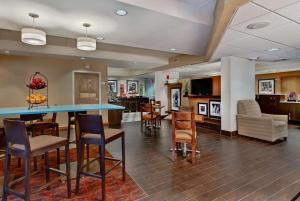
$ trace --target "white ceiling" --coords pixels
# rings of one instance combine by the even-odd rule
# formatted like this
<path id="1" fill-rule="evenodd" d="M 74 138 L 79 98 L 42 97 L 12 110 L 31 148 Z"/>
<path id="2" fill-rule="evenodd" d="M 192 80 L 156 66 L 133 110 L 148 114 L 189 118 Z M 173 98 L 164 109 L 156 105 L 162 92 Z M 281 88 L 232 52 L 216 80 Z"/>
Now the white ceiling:
<path id="1" fill-rule="evenodd" d="M 257 59 L 263 61 L 274 61 L 282 59 L 298 59 L 300 55 L 300 0 L 253 0 L 247 4 L 238 9 L 228 28 L 213 55 L 211 59 L 213 61 L 217 60 L 224 56 L 236 56 L 244 58 Z M 271 24 L 265 28 L 254 30 L 247 29 L 247 25 L 258 22 L 268 22 Z M 266 50 L 272 48 L 279 48 L 279 51 L 270 52 Z"/>
<path id="2" fill-rule="evenodd" d="M 75 38 L 83 34 L 84 30 L 82 24 L 86 22 L 92 25 L 88 30 L 89 35 L 94 37 L 99 36 L 104 36 L 104 43 L 116 44 L 155 50 L 166 51 L 170 51 L 170 48 L 176 48 L 178 53 L 197 55 L 204 54 L 213 22 L 213 12 L 215 4 L 215 0 L 149 0 L 142 1 L 132 0 L 90 0 L 86 1 L 80 0 L 8 0 L 0 0 L 0 29 L 19 30 L 23 27 L 32 25 L 32 21 L 28 16 L 29 11 L 40 15 L 40 17 L 36 22 L 37 27 L 45 30 L 50 35 L 65 37 Z M 118 8 L 124 8 L 128 11 L 128 15 L 122 17 L 114 15 L 114 11 Z"/>

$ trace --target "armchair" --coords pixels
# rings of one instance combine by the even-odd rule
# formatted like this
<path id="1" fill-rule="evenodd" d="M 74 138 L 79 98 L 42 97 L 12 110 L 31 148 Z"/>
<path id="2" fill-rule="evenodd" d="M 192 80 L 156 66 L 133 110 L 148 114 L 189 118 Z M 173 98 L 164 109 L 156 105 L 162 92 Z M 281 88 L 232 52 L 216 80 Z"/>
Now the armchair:
<path id="1" fill-rule="evenodd" d="M 237 107 L 237 122 L 238 134 L 241 135 L 260 139 L 272 142 L 276 141 L 278 139 L 282 138 L 286 139 L 288 136 L 288 115 L 279 115 L 265 114 L 261 112 L 259 105 L 255 100 L 239 100 Z"/>

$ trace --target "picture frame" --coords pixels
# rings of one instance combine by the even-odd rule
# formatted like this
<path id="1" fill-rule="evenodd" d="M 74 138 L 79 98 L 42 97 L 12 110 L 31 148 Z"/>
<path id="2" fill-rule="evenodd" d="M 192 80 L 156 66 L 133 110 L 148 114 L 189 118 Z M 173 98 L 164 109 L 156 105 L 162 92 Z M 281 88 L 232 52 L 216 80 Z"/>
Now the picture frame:
<path id="1" fill-rule="evenodd" d="M 174 111 L 179 111 L 179 110 L 181 103 L 181 89 L 179 88 L 172 88 L 171 91 L 171 110 Z"/>
<path id="2" fill-rule="evenodd" d="M 198 103 L 198 115 L 202 115 L 207 117 L 208 115 L 208 103 Z"/>
<path id="3" fill-rule="evenodd" d="M 138 80 L 127 80 L 126 85 L 127 83 L 127 93 L 136 94 L 139 92 Z"/>
<path id="4" fill-rule="evenodd" d="M 118 91 L 118 89 L 117 80 L 108 80 L 108 84 L 109 92 L 117 93 Z"/>
<path id="5" fill-rule="evenodd" d="M 221 101 L 219 100 L 209 100 L 209 116 L 212 118 L 221 118 Z"/>
<path id="6" fill-rule="evenodd" d="M 270 95 L 275 94 L 275 79 L 260 79 L 262 80 L 258 80 L 258 93 L 261 94 L 265 94 Z"/>

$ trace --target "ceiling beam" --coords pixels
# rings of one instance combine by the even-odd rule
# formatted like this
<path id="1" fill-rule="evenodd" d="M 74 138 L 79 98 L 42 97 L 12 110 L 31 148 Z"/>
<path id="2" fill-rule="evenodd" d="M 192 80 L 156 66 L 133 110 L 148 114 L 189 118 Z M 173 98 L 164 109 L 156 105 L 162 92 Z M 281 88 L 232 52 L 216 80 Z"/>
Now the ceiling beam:
<path id="1" fill-rule="evenodd" d="M 226 32 L 227 28 L 231 21 L 231 20 L 235 14 L 236 10 L 241 6 L 249 2 L 249 0 L 218 0 L 216 4 L 215 10 L 214 17 L 215 18 L 211 37 L 206 51 L 205 58 L 206 61 L 209 61 L 214 52 L 222 38 L 223 34 Z"/>

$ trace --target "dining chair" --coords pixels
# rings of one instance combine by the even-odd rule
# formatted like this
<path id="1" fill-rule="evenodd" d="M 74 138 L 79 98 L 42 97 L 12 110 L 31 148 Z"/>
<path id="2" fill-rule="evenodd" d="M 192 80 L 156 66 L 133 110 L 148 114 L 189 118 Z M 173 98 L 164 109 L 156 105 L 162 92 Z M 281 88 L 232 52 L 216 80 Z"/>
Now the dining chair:
<path id="1" fill-rule="evenodd" d="M 179 143 L 183 143 L 190 144 L 192 147 L 192 163 L 195 163 L 196 153 L 196 143 L 197 145 L 196 139 L 195 120 L 195 116 L 193 112 L 182 111 L 180 112 L 172 112 L 172 157 L 173 161 L 175 160 L 175 156 L 176 144 Z"/>
<path id="2" fill-rule="evenodd" d="M 48 135 L 42 135 L 34 137 L 29 137 L 27 133 L 25 122 L 21 120 L 11 119 L 5 119 L 3 120 L 5 132 L 6 145 L 7 144 L 5 157 L 4 174 L 3 192 L 2 197 L 2 201 L 6 201 L 8 195 L 12 194 L 26 201 L 30 200 L 31 191 L 30 186 L 30 177 L 31 173 L 30 166 L 30 160 L 35 157 L 44 154 L 45 158 L 45 165 L 46 183 L 50 183 L 50 171 L 57 172 L 55 173 L 64 174 L 67 178 L 67 195 L 69 199 L 71 196 L 71 185 L 70 174 L 69 151 L 69 143 L 67 139 L 60 137 Z M 15 156 L 24 159 L 24 183 L 25 193 L 23 194 L 17 192 L 10 188 L 9 183 L 10 174 L 11 156 Z M 67 171 L 63 172 L 57 169 L 51 168 L 49 166 L 48 152 L 63 146 L 65 147 L 65 158 L 66 170 Z"/>
<path id="3" fill-rule="evenodd" d="M 162 109 L 161 101 L 154 101 L 153 107 L 154 109 L 154 114 L 158 117 L 156 118 L 157 122 L 157 126 L 160 127 L 161 125 L 161 107 Z"/>
<path id="4" fill-rule="evenodd" d="M 143 103 L 145 104 L 141 104 L 140 115 L 141 113 L 141 129 L 143 129 L 143 125 L 148 123 L 148 124 L 151 128 L 155 126 L 156 126 L 156 120 L 158 117 L 155 113 L 154 115 L 153 104 L 149 103 Z"/>
<path id="5" fill-rule="evenodd" d="M 104 129 L 103 124 L 102 115 L 89 115 L 79 114 L 77 120 L 78 118 L 78 130 L 77 134 L 78 142 L 78 157 L 77 168 L 76 187 L 75 191 L 78 195 L 79 189 L 80 179 L 81 175 L 90 176 L 102 179 L 102 201 L 106 200 L 105 199 L 105 186 L 106 174 L 107 174 L 119 165 L 122 164 L 122 170 L 123 182 L 125 179 L 125 134 L 123 130 L 119 129 Z M 122 160 L 110 157 L 105 157 L 105 147 L 108 143 L 121 138 L 122 154 Z M 99 146 L 99 156 L 92 160 L 84 164 L 84 144 L 90 144 Z M 88 172 L 84 172 L 82 168 L 86 167 L 88 164 L 100 159 L 100 175 Z M 105 160 L 116 161 L 114 162 L 118 162 L 112 166 L 113 167 L 106 171 L 105 164 Z"/>
<path id="6" fill-rule="evenodd" d="M 68 126 L 67 137 L 70 142 L 71 128 L 72 125 L 75 126 L 76 116 L 80 114 L 87 114 L 87 112 L 85 111 L 80 111 L 76 112 L 68 112 Z"/>
<path id="7" fill-rule="evenodd" d="M 30 133 L 32 137 L 35 137 L 39 135 L 48 135 L 59 136 L 59 125 L 56 121 L 57 115 L 57 113 L 53 113 L 51 118 L 46 120 L 47 119 L 44 119 L 45 114 L 36 114 L 24 115 L 20 115 L 20 120 L 25 121 L 26 125 L 26 129 L 28 133 Z M 60 150 L 58 147 L 56 151 L 57 155 L 57 167 L 59 170 L 60 162 Z M 34 170 L 37 170 L 37 159 L 38 158 L 34 157 Z M 20 158 L 18 161 L 18 166 L 20 166 Z"/>

